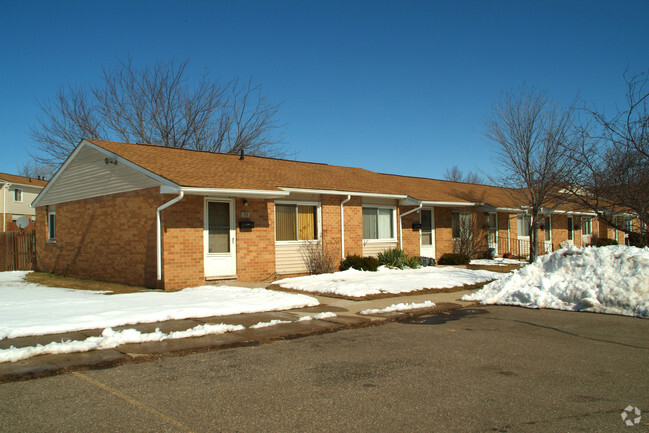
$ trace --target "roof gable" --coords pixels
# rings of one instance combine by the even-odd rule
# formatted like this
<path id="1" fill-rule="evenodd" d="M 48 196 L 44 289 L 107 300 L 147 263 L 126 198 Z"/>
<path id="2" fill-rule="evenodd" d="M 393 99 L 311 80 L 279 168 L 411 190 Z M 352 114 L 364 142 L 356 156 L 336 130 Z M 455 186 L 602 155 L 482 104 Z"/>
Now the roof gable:
<path id="1" fill-rule="evenodd" d="M 161 186 L 161 181 L 152 178 L 153 174 L 147 175 L 146 171 L 139 170 L 130 163 L 115 158 L 109 152 L 82 141 L 82 142 L 55 175 L 46 187 L 33 202 L 34 207 L 124 192 L 152 187 Z"/>

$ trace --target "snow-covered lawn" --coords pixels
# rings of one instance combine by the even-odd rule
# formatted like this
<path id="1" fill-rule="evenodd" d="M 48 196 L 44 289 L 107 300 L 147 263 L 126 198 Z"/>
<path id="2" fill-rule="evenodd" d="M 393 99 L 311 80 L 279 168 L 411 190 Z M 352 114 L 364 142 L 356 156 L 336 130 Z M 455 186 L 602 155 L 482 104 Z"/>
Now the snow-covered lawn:
<path id="1" fill-rule="evenodd" d="M 418 269 L 407 269 L 403 270 L 381 267 L 378 271 L 374 272 L 351 269 L 341 272 L 283 279 L 276 282 L 280 287 L 309 292 L 327 294 L 332 294 L 349 297 L 362 297 L 383 294 L 396 294 L 405 293 L 427 289 L 440 289 L 481 283 L 503 277 L 504 274 L 490 271 L 448 267 L 426 267 Z"/>
<path id="2" fill-rule="evenodd" d="M 497 304 L 522 306 L 532 308 L 548 308 L 565 310 L 586 311 L 625 315 L 649 318 L 649 249 L 621 246 L 596 247 L 562 249 L 540 257 L 533 263 L 508 275 L 504 278 L 487 285 L 482 289 L 470 295 L 466 295 L 461 299 L 479 301 L 483 304 Z"/>
<path id="3" fill-rule="evenodd" d="M 181 319 L 283 310 L 318 305 L 317 299 L 304 295 L 285 293 L 263 289 L 205 286 L 190 288 L 177 292 L 157 292 L 108 295 L 96 292 L 49 287 L 24 281 L 25 272 L 1 272 L 0 277 L 0 339 L 77 331 L 87 329 L 116 327 L 123 325 Z"/>

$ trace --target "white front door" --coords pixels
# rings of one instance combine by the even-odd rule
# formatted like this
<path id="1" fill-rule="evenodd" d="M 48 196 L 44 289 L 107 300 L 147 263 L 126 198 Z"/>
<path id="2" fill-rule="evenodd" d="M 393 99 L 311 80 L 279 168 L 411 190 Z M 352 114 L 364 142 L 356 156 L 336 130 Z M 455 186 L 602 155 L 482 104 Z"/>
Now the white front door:
<path id="1" fill-rule="evenodd" d="M 435 258 L 435 236 L 434 213 L 434 209 L 424 209 L 420 210 L 421 231 L 420 232 L 420 256 L 426 257 Z"/>
<path id="2" fill-rule="evenodd" d="M 224 277 L 236 275 L 236 229 L 234 221 L 234 202 L 231 200 L 215 200 L 205 199 L 204 226 L 204 234 L 205 274 L 206 278 L 213 277 Z"/>

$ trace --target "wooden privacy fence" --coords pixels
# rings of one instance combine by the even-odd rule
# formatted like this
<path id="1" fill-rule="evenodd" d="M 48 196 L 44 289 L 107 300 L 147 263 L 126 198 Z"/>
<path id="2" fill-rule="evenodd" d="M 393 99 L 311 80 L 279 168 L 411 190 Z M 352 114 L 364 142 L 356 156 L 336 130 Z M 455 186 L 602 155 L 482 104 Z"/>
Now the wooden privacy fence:
<path id="1" fill-rule="evenodd" d="M 0 233 L 0 271 L 31 270 L 35 270 L 35 252 L 34 248 L 35 240 L 35 231 L 16 231 Z"/>

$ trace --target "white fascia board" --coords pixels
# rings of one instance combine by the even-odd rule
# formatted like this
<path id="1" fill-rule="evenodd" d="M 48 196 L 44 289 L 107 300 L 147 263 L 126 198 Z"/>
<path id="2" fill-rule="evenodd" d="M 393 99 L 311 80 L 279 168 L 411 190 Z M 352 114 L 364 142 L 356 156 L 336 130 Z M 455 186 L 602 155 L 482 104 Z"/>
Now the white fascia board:
<path id="1" fill-rule="evenodd" d="M 595 212 L 586 212 L 572 211 L 558 210 L 554 210 L 549 213 L 560 214 L 579 215 L 588 216 L 592 216 L 596 217 L 599 215 Z"/>
<path id="2" fill-rule="evenodd" d="M 120 163 L 164 185 L 171 187 L 175 187 L 175 191 L 178 191 L 179 186 L 173 182 L 159 175 L 141 167 L 122 157 L 116 154 L 94 144 L 84 139 L 80 143 L 57 171 L 55 174 L 45 187 L 34 200 L 31 205 L 32 208 L 37 207 L 40 201 L 50 188 L 73 160 L 80 151 L 86 146 L 95 150 L 109 157 L 113 158 Z"/>
<path id="3" fill-rule="evenodd" d="M 468 202 L 461 202 L 439 201 L 423 201 L 421 202 L 424 206 L 439 207 L 453 207 L 468 206 L 466 207 L 480 205 L 480 203 Z"/>
<path id="4" fill-rule="evenodd" d="M 227 196 L 247 198 L 283 198 L 288 196 L 289 192 L 282 191 L 262 190 L 235 189 L 217 188 L 182 187 L 177 187 L 161 186 L 160 190 L 161 194 L 173 194 L 182 191 L 187 195 L 220 196 Z"/>
<path id="5" fill-rule="evenodd" d="M 5 180 L 0 180 L 0 183 L 7 183 L 11 185 L 11 186 L 15 186 L 19 187 L 28 188 L 43 189 L 44 187 L 31 184 L 25 184 L 13 182 L 3 181 Z"/>
<path id="6" fill-rule="evenodd" d="M 521 209 L 519 208 L 509 208 L 501 207 L 497 207 L 494 209 L 498 212 L 517 213 L 523 213 L 525 212 Z"/>
<path id="7" fill-rule="evenodd" d="M 300 188 L 278 187 L 283 191 L 299 193 L 318 194 L 338 195 L 342 195 L 346 196 L 348 195 L 365 197 L 380 198 L 387 198 L 403 200 L 408 198 L 408 195 L 374 193 L 358 192 L 350 191 L 328 190 L 314 189 Z"/>

